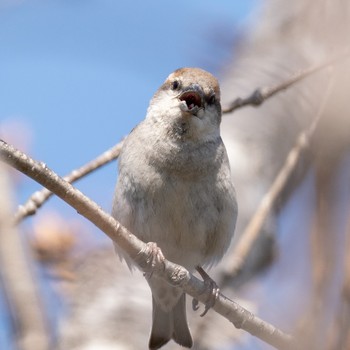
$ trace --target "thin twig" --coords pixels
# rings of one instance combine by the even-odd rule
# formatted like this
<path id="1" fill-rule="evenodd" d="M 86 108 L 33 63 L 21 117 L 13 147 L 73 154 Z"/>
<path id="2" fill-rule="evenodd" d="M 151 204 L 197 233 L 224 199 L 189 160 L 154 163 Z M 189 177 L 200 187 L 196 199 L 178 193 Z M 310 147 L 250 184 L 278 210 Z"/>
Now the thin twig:
<path id="1" fill-rule="evenodd" d="M 35 161 L 5 142 L 0 140 L 0 158 L 5 162 L 33 179 L 53 192 L 99 228 L 124 250 L 140 267 L 144 272 L 151 272 L 166 280 L 169 284 L 180 287 L 187 293 L 204 304 L 211 293 L 211 289 L 181 266 L 165 260 L 164 264 L 152 266 L 151 251 L 148 245 L 144 243 L 131 233 L 112 217 L 106 213 L 96 204 L 48 168 L 45 164 Z M 296 349 L 295 340 L 289 335 L 260 319 L 233 301 L 220 294 L 213 308 L 217 312 L 233 323 L 237 328 L 241 328 L 273 346 L 279 349 Z"/>
<path id="2" fill-rule="evenodd" d="M 230 106 L 224 109 L 222 113 L 226 114 L 230 113 L 239 108 L 250 105 L 251 106 L 259 106 L 268 99 L 278 93 L 288 88 L 297 82 L 302 80 L 311 75 L 330 66 L 336 62 L 349 57 L 349 52 L 347 51 L 325 62 L 303 70 L 293 74 L 289 79 L 273 86 L 269 87 L 264 87 L 256 89 L 252 94 L 245 98 L 238 98 L 233 101 Z"/>
<path id="3" fill-rule="evenodd" d="M 81 167 L 73 171 L 67 175 L 63 177 L 67 182 L 73 183 L 97 169 L 118 158 L 123 144 L 123 140 L 117 144 L 103 153 L 93 160 L 87 163 Z M 32 194 L 26 202 L 22 205 L 20 205 L 15 215 L 14 220 L 17 224 L 27 216 L 34 215 L 39 208 L 54 194 L 48 189 L 44 188 Z"/>
<path id="4" fill-rule="evenodd" d="M 316 115 L 310 126 L 299 134 L 294 147 L 290 151 L 282 167 L 268 191 L 262 199 L 258 208 L 246 227 L 233 251 L 230 255 L 231 259 L 227 261 L 224 274 L 224 279 L 227 278 L 231 280 L 236 276 L 241 269 L 253 244 L 257 239 L 266 218 L 275 204 L 276 200 L 286 184 L 297 164 L 301 154 L 308 146 L 316 128 L 320 120 L 332 88 L 333 86 L 333 79 L 331 79 L 328 84 L 324 97 L 320 105 Z"/>

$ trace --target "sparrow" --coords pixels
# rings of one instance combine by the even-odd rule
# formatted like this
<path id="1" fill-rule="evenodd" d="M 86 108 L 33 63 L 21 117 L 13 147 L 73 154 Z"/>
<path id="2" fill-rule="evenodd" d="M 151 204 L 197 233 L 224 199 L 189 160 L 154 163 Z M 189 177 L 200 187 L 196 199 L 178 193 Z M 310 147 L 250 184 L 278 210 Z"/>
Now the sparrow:
<path id="1" fill-rule="evenodd" d="M 150 101 L 146 117 L 126 138 L 119 159 L 119 174 L 115 192 L 112 214 L 114 218 L 144 242 L 155 242 L 167 260 L 183 266 L 190 271 L 200 268 L 208 268 L 220 261 L 230 244 L 234 232 L 237 215 L 237 204 L 227 154 L 220 135 L 221 111 L 219 83 L 213 75 L 199 68 L 180 68 L 169 75 Z M 151 289 L 153 310 L 149 349 L 158 349 L 172 339 L 181 346 L 191 348 L 193 343 L 186 316 L 186 298 L 182 289 L 170 285 L 154 274 L 144 274 Z M 132 267 L 132 262 L 122 250 L 116 246 L 117 253 Z"/>

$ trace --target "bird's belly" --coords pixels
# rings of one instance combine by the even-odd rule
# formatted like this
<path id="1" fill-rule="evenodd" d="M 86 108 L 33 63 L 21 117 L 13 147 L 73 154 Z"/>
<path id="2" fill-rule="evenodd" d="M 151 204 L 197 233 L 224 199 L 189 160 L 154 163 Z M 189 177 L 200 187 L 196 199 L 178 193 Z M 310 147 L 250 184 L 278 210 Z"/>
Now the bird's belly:
<path id="1" fill-rule="evenodd" d="M 179 264 L 191 270 L 200 265 L 209 265 L 221 258 L 228 246 L 232 234 L 230 224 L 226 222 L 233 213 L 228 213 L 218 194 L 197 184 L 172 188 L 144 196 L 144 201 L 138 205 L 135 211 L 134 230 L 135 234 L 145 242 L 156 242 L 161 249 L 166 259 Z"/>

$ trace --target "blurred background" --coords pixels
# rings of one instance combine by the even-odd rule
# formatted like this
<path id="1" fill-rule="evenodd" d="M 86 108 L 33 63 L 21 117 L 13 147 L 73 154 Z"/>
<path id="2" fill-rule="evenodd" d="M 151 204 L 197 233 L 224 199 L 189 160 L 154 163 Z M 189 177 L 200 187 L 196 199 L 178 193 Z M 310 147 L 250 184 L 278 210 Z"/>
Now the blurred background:
<path id="1" fill-rule="evenodd" d="M 0 137 L 47 165 L 60 175 L 69 173 L 120 141 L 145 115 L 150 98 L 172 71 L 182 66 L 198 66 L 215 74 L 220 79 L 223 107 L 238 97 L 245 97 L 259 87 L 272 86 L 286 80 L 294 73 L 324 62 L 347 51 L 350 41 L 350 3 L 346 0 L 329 0 L 284 2 L 280 0 L 234 0 L 166 3 L 162 2 L 91 0 L 82 1 L 0 0 Z M 350 118 L 347 105 L 350 85 L 350 59 L 342 59 L 333 64 L 331 68 L 314 74 L 275 96 L 259 107 L 246 107 L 223 117 L 222 134 L 229 156 L 240 209 L 234 242 L 224 261 L 211 272 L 226 295 L 283 330 L 298 335 L 305 349 L 350 349 L 349 273 L 347 260 L 350 204 Z M 109 239 L 57 198 L 52 198 L 35 216 L 25 219 L 18 227 L 18 240 L 13 240 L 5 224 L 1 225 L 0 258 L 0 349 L 140 349 L 146 347 L 151 319 L 151 299 L 148 287 L 140 273 L 132 274 L 115 256 Z M 284 163 L 298 136 L 318 115 L 320 119 L 307 151 L 303 151 L 286 184 L 280 192 L 238 274 L 230 270 L 232 258 L 246 228 Z M 266 344 L 244 332 L 235 330 L 229 322 L 212 312 L 203 318 L 189 308 L 189 320 L 195 341 L 194 349 L 271 349 Z M 0 221 L 4 221 L 40 186 L 16 172 L 1 170 L 0 193 L 4 204 Z M 109 213 L 117 176 L 117 165 L 113 162 L 78 182 L 76 186 Z M 31 302 L 28 295 L 39 303 L 41 313 L 38 320 L 24 311 Z M 43 345 L 34 345 L 43 333 L 47 335 Z M 18 269 L 20 256 L 27 272 Z M 169 343 L 166 349 L 177 349 L 176 344 Z M 36 327 L 43 319 L 44 329 Z"/>

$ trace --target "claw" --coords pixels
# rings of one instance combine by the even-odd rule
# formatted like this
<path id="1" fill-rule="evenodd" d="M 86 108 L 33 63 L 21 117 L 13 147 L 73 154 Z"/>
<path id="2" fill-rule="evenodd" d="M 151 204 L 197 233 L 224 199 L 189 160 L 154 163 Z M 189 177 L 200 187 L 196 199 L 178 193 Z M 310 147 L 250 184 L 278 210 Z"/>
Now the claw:
<path id="1" fill-rule="evenodd" d="M 199 303 L 197 299 L 193 298 L 192 301 L 192 307 L 193 311 L 197 311 L 199 308 Z"/>
<path id="2" fill-rule="evenodd" d="M 211 289 L 211 293 L 205 305 L 205 308 L 203 312 L 200 316 L 202 317 L 205 316 L 209 309 L 213 307 L 215 303 L 218 298 L 220 291 L 220 290 L 215 281 L 210 278 L 210 277 L 204 270 L 200 265 L 196 269 L 203 279 L 204 283 Z M 199 308 L 198 305 L 198 300 L 194 299 L 193 300 L 192 304 L 193 310 L 197 310 Z"/>

